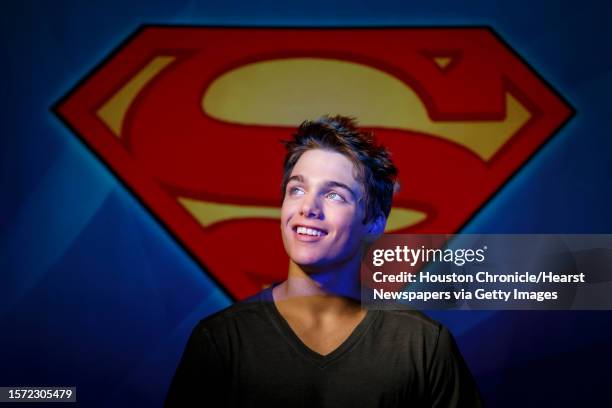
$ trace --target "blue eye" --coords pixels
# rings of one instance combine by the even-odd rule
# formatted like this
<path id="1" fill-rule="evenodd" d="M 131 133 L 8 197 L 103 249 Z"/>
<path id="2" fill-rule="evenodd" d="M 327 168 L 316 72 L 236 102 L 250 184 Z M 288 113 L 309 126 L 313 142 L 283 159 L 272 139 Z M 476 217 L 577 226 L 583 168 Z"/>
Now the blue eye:
<path id="1" fill-rule="evenodd" d="M 327 194 L 327 197 L 335 201 L 345 201 L 345 200 L 342 196 L 335 192 L 331 192 Z"/>
<path id="2" fill-rule="evenodd" d="M 291 187 L 288 192 L 289 192 L 290 195 L 300 195 L 304 194 L 304 192 L 301 188 L 297 187 Z"/>

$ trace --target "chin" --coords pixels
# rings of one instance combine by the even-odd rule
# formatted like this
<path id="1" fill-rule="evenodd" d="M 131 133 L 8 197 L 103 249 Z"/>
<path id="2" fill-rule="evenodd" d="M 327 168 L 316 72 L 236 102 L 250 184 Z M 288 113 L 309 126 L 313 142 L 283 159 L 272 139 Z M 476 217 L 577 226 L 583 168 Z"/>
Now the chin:
<path id="1" fill-rule="evenodd" d="M 322 264 L 321 259 L 317 258 L 309 257 L 303 257 L 297 256 L 299 257 L 293 257 L 292 260 L 294 263 L 302 268 L 316 268 L 322 266 Z"/>
<path id="2" fill-rule="evenodd" d="M 299 255 L 294 256 L 289 256 L 292 262 L 308 273 L 312 273 L 325 266 L 325 260 L 318 256 L 306 255 L 305 254 Z"/>

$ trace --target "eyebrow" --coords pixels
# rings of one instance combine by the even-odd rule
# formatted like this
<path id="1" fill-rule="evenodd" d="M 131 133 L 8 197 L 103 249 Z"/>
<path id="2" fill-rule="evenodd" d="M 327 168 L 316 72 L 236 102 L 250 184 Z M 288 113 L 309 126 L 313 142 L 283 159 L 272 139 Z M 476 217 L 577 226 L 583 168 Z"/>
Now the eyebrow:
<path id="1" fill-rule="evenodd" d="M 299 175 L 293 175 L 295 176 L 291 176 L 287 181 L 288 184 L 291 181 L 305 182 L 303 176 Z"/>
<path id="2" fill-rule="evenodd" d="M 346 190 L 352 195 L 353 199 L 357 200 L 358 198 L 357 193 L 346 184 L 338 181 L 331 180 L 324 183 L 325 187 L 338 187 Z M 296 175 L 292 176 L 288 179 L 287 184 L 292 181 L 296 181 L 299 182 L 304 183 L 304 177 L 301 175 Z"/>

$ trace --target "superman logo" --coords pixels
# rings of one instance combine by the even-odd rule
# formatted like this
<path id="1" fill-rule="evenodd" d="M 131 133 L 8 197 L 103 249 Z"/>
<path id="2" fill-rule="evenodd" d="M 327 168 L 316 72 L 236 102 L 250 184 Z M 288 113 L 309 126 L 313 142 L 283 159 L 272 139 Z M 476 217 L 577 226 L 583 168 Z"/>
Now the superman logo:
<path id="1" fill-rule="evenodd" d="M 55 112 L 87 143 L 231 295 L 240 299 L 285 276 L 288 264 L 279 231 L 281 169 L 284 150 L 281 144 L 302 120 L 335 113 L 358 117 L 361 125 L 375 130 L 380 140 L 389 147 L 400 170 L 401 190 L 396 196 L 387 231 L 402 233 L 452 233 L 458 231 L 527 160 L 572 116 L 572 109 L 489 28 L 347 29 L 276 29 L 270 28 L 143 27 L 56 105 Z"/>

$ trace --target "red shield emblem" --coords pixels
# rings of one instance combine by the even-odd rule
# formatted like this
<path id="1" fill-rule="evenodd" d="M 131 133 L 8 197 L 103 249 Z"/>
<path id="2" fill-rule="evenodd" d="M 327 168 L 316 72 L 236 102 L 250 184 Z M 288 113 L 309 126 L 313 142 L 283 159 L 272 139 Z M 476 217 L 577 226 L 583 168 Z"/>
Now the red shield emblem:
<path id="1" fill-rule="evenodd" d="M 232 295 L 240 299 L 261 289 L 263 285 L 285 278 L 288 262 L 282 246 L 279 229 L 281 169 L 284 152 L 281 143 L 301 121 L 325 114 L 343 114 L 357 117 L 361 125 L 375 130 L 380 140 L 389 147 L 400 170 L 401 192 L 396 196 L 387 231 L 407 233 L 454 233 L 571 117 L 572 109 L 489 28 L 347 29 L 283 29 L 152 27 L 140 30 L 56 106 L 57 112 Z"/>

